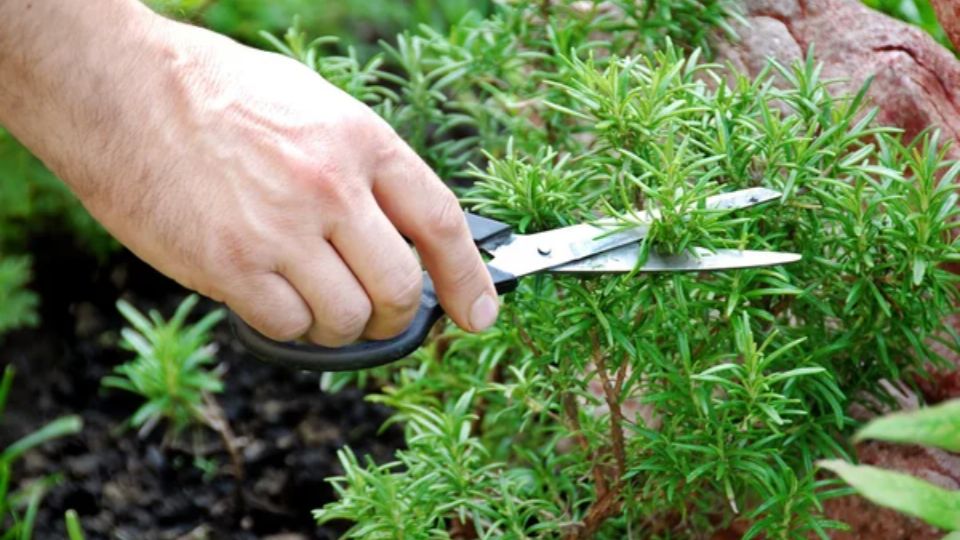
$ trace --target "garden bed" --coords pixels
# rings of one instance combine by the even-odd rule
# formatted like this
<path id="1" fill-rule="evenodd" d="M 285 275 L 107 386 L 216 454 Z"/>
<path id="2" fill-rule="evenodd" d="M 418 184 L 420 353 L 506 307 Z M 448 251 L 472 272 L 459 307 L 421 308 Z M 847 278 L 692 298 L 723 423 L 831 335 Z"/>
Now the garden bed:
<path id="1" fill-rule="evenodd" d="M 238 498 L 228 459 L 219 439 L 208 431 L 174 445 L 163 445 L 161 428 L 142 439 L 134 429 L 119 429 L 140 404 L 123 391 L 100 389 L 100 379 L 130 355 L 115 346 L 116 331 L 123 324 L 113 304 L 118 296 L 169 313 L 187 292 L 123 251 L 101 267 L 95 261 L 76 254 L 60 236 L 35 239 L 32 252 L 37 254 L 35 290 L 42 291 L 42 327 L 8 335 L 3 346 L 5 359 L 11 359 L 18 372 L 0 439 L 0 448 L 62 414 L 79 414 L 85 425 L 80 435 L 59 440 L 25 456 L 14 476 L 25 481 L 51 474 L 61 474 L 64 480 L 47 495 L 39 516 L 34 539 L 65 539 L 62 515 L 69 507 L 78 511 L 89 538 L 153 539 L 170 538 L 264 538 L 288 532 L 283 538 L 336 538 L 338 527 L 317 528 L 310 511 L 334 499 L 333 491 L 324 479 L 339 472 L 336 451 L 346 443 L 385 462 L 403 440 L 398 428 L 377 432 L 388 413 L 384 407 L 364 402 L 362 392 L 353 388 L 331 395 L 319 391 L 317 376 L 292 372 L 258 362 L 234 348 L 225 323 L 217 329 L 218 358 L 225 369 L 225 392 L 218 398 L 243 449 L 246 472 L 242 501 Z M 198 451 L 212 464 L 209 475 L 195 465 L 191 452 Z"/>
<path id="2" fill-rule="evenodd" d="M 723 3 L 707 2 L 707 15 L 684 4 L 657 3 L 658 10 L 588 11 L 584 2 L 518 5 L 486 19 L 467 20 L 447 37 L 428 29 L 399 37 L 370 62 L 296 28 L 272 44 L 377 109 L 443 177 L 472 183 L 463 204 L 527 232 L 588 220 L 598 212 L 619 213 L 627 225 L 636 206 L 682 209 L 662 219 L 648 241 L 668 249 L 704 244 L 803 252 L 804 262 L 784 268 L 734 273 L 592 279 L 527 279 L 506 302 L 500 326 L 475 337 L 447 328 L 412 358 L 363 378 L 339 375 L 347 389 L 332 396 L 319 391 L 317 377 L 269 367 L 243 355 L 222 324 L 215 334 L 225 390 L 218 398 L 246 468 L 246 478 L 238 482 L 218 436 L 207 429 L 165 442 L 162 427 L 145 436 L 120 427 L 143 402 L 123 391 L 102 389 L 101 379 L 130 356 L 119 349 L 117 298 L 170 315 L 186 292 L 124 252 L 101 261 L 83 255 L 60 233 L 36 237 L 22 249 L 33 256 L 43 327 L 6 336 L 3 360 L 12 359 L 19 371 L 0 446 L 65 413 L 81 415 L 85 430 L 26 455 L 14 471 L 18 483 L 59 473 L 64 479 L 44 500 L 35 538 L 63 538 L 63 512 L 77 509 L 89 538 L 359 538 L 426 537 L 445 530 L 453 537 L 620 538 L 806 538 L 813 531 L 836 538 L 936 538 L 934 529 L 858 499 L 831 497 L 842 484 L 813 466 L 822 457 L 850 458 L 855 415 L 891 378 L 912 380 L 944 351 L 930 345 L 959 301 L 954 276 L 940 269 L 960 258 L 950 214 L 956 173 L 938 147 L 957 138 L 949 82 L 959 73 L 954 57 L 921 33 L 840 0 L 745 2 L 745 16 L 761 30 L 718 55 L 749 75 L 701 65 L 694 50 L 727 18 Z M 959 489 L 960 469 L 956 454 L 871 442 L 859 447 L 861 460 Z M 763 185 L 786 193 L 780 212 L 756 211 L 737 225 L 693 211 L 713 191 Z M 948 362 L 922 389 L 930 402 L 955 397 L 958 376 Z M 619 406 L 643 400 L 663 421 L 626 418 Z M 869 28 L 851 55 L 845 20 Z M 879 105 L 875 124 L 904 127 L 906 138 L 871 126 L 868 105 Z M 365 401 L 356 381 L 365 383 L 389 409 Z M 766 46 L 782 43 L 779 66 L 768 67 Z M 877 75 L 863 102 L 855 95 L 870 75 Z M 406 428 L 379 431 L 390 413 Z M 943 127 L 943 132 L 913 141 L 922 127 Z M 339 498 L 325 479 L 343 472 Z M 828 517 L 851 523 L 854 531 L 840 534 Z M 823 80 L 850 72 L 846 89 Z M 729 93 L 702 82 L 730 80 Z M 378 463 L 399 460 L 400 467 L 367 465 L 368 454 Z M 834 21 L 828 33 L 818 17 Z"/>

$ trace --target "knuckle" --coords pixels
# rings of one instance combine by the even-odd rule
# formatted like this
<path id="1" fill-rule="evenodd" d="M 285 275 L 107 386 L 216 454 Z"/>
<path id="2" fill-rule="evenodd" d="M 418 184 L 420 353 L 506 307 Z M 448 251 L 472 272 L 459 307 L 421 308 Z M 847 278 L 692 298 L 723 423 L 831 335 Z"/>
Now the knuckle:
<path id="1" fill-rule="evenodd" d="M 482 265 L 474 264 L 463 264 L 453 270 L 450 285 L 453 291 L 469 291 L 476 290 L 479 283 L 484 283 L 484 274 L 485 270 Z"/>
<path id="2" fill-rule="evenodd" d="M 256 242 L 251 241 L 253 237 L 242 233 L 235 229 L 225 228 L 216 235 L 216 240 L 213 244 L 213 248 L 208 251 L 208 255 L 211 259 L 209 263 L 209 268 L 218 269 L 231 273 L 247 273 L 255 270 L 259 263 Z"/>
<path id="3" fill-rule="evenodd" d="M 341 113 L 340 130 L 347 136 L 349 141 L 361 143 L 382 142 L 394 132 L 388 123 L 366 106 L 355 102 L 355 106 L 349 106 L 347 110 Z"/>
<path id="4" fill-rule="evenodd" d="M 464 234 L 466 227 L 465 217 L 458 200 L 451 192 L 448 191 L 439 197 L 434 206 L 432 214 L 430 217 L 429 227 L 440 239 L 447 240 L 455 239 Z"/>
<path id="5" fill-rule="evenodd" d="M 339 346 L 351 343 L 360 337 L 372 313 L 372 308 L 369 301 L 365 299 L 347 303 L 340 307 L 325 320 L 320 322 L 323 327 L 321 333 L 329 345 Z"/>
<path id="6" fill-rule="evenodd" d="M 397 282 L 396 286 L 391 287 L 387 295 L 378 302 L 376 308 L 391 314 L 405 314 L 413 311 L 419 306 L 420 296 L 422 288 L 422 273 L 418 270 L 416 271 L 407 272 L 405 276 Z"/>
<path id="7" fill-rule="evenodd" d="M 298 153 L 288 156 L 286 160 L 290 173 L 296 178 L 308 182 L 315 182 L 320 179 L 336 177 L 339 172 L 339 167 L 336 162 L 321 155 Z"/>
<path id="8" fill-rule="evenodd" d="M 352 140 L 367 142 L 381 142 L 386 139 L 386 135 L 390 133 L 386 125 L 380 118 L 366 110 L 348 116 L 346 120 L 347 128 L 347 132 L 352 135 Z"/>
<path id="9" fill-rule="evenodd" d="M 354 174 L 350 169 L 348 155 L 341 152 L 326 152 L 322 155 L 299 156 L 288 160 L 291 175 L 302 188 L 300 191 L 305 194 L 308 200 L 314 201 L 323 207 L 338 210 L 348 209 L 352 207 L 362 191 L 364 183 L 359 181 L 362 175 Z"/>
<path id="10" fill-rule="evenodd" d="M 306 158 L 296 165 L 295 173 L 309 188 L 308 192 L 321 203 L 334 206 L 341 205 L 349 202 L 349 184 L 345 181 L 346 175 L 342 164 L 335 157 L 327 156 L 323 157 Z"/>
<path id="11" fill-rule="evenodd" d="M 406 143 L 393 129 L 389 124 L 378 117 L 366 127 L 366 139 L 370 144 L 370 152 L 373 157 L 372 161 L 377 167 L 400 162 L 414 154 Z"/>
<path id="12" fill-rule="evenodd" d="M 288 341 L 296 339 L 306 334 L 313 322 L 311 318 L 305 317 L 287 316 L 283 321 L 279 317 L 275 317 L 265 324 L 269 324 L 270 338 L 281 341 Z"/>
<path id="13" fill-rule="evenodd" d="M 412 152 L 403 140 L 389 123 L 367 106 L 351 98 L 348 102 L 342 103 L 335 118 L 329 119 L 328 131 L 336 133 L 336 139 L 345 151 L 356 152 L 363 152 L 367 166 L 380 166 L 387 160 L 399 159 Z"/>
<path id="14" fill-rule="evenodd" d="M 268 338 L 280 341 L 288 341 L 304 336 L 312 324 L 312 320 L 309 316 L 296 310 L 282 309 L 260 309 L 247 314 L 243 314 L 242 318 L 251 326 Z"/>

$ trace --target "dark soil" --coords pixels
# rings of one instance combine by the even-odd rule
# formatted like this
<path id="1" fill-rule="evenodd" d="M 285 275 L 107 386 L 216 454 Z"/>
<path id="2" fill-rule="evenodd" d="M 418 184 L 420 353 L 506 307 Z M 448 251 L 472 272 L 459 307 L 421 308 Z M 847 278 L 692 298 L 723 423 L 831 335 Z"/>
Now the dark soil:
<path id="1" fill-rule="evenodd" d="M 130 355 L 116 347 L 117 333 L 124 324 L 113 304 L 123 296 L 139 308 L 157 308 L 167 316 L 187 293 L 125 251 L 102 263 L 84 256 L 64 238 L 55 235 L 34 240 L 31 251 L 35 256 L 35 290 L 42 294 L 42 327 L 8 335 L 0 346 L 0 362 L 14 362 L 17 374 L 10 402 L 0 425 L 0 447 L 64 414 L 79 414 L 85 425 L 80 435 L 56 441 L 23 457 L 13 476 L 24 483 L 56 472 L 63 479 L 45 498 L 34 535 L 37 540 L 65 538 L 63 515 L 71 507 L 79 513 L 88 539 L 107 538 L 146 540 L 157 539 L 336 538 L 343 527 L 316 527 L 309 511 L 335 499 L 327 478 L 342 473 L 335 452 L 345 444 L 379 462 L 388 461 L 403 439 L 397 428 L 378 432 L 390 411 L 364 401 L 362 392 L 352 388 L 333 395 L 320 392 L 317 375 L 293 372 L 258 362 L 238 348 L 224 323 L 215 334 L 227 389 L 217 397 L 242 449 L 247 478 L 237 483 L 221 440 L 211 430 L 199 430 L 165 443 L 162 424 L 145 438 L 122 426 L 140 404 L 136 397 L 119 390 L 100 390 L 100 379 Z M 205 472 L 194 462 L 197 456 L 212 466 Z M 198 308 L 198 313 L 217 307 L 211 303 Z"/>

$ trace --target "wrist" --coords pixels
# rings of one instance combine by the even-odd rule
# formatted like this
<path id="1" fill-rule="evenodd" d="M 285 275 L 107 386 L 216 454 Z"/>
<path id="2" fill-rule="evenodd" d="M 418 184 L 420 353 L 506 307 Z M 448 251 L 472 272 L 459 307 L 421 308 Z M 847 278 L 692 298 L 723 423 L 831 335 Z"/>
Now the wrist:
<path id="1" fill-rule="evenodd" d="M 56 0 L 4 0 L 0 5 L 0 122 L 8 125 L 17 123 L 24 109 L 34 109 L 41 100 L 47 110 L 66 94 L 75 95 L 96 72 L 118 61 L 129 49 L 132 41 L 149 34 L 159 17 L 137 0 L 99 0 L 87 3 L 64 2 Z"/>

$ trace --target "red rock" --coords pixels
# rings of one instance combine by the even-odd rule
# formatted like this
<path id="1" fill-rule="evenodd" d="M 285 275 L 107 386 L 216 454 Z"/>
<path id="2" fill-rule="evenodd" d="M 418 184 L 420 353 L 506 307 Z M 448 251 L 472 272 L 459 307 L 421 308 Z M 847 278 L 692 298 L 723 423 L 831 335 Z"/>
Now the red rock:
<path id="1" fill-rule="evenodd" d="M 739 42 L 715 44 L 719 60 L 728 61 L 737 69 L 755 76 L 771 57 L 786 66 L 800 59 L 813 47 L 815 59 L 823 65 L 823 78 L 844 80 L 833 88 L 835 92 L 856 93 L 868 79 L 874 78 L 867 98 L 878 108 L 877 123 L 901 127 L 910 139 L 928 127 L 939 128 L 946 139 L 953 139 L 952 157 L 960 157 L 960 95 L 960 60 L 921 30 L 869 9 L 856 0 L 741 0 L 747 25 L 738 25 Z M 851 532 L 830 534 L 834 539 L 919 540 L 939 538 L 942 533 L 920 521 L 877 506 L 860 497 L 852 496 L 826 502 L 826 515 L 851 525 Z M 960 488 L 960 456 L 939 450 L 914 446 L 870 442 L 857 447 L 861 462 L 911 474 L 951 489 Z M 943 370 L 921 385 L 927 399 L 939 400 L 960 396 L 960 371 Z M 952 42 L 960 47 L 960 3 L 956 0 L 932 0 L 942 23 Z M 948 359 L 956 356 L 940 350 Z M 912 394 L 902 396 L 908 402 Z"/>
<path id="2" fill-rule="evenodd" d="M 879 507 L 860 497 L 850 496 L 828 501 L 825 505 L 827 516 L 844 522 L 851 526 L 852 531 L 830 534 L 834 540 L 852 540 L 856 539 L 883 540 L 932 540 L 941 538 L 944 533 L 918 519 L 902 515 L 890 510 Z M 948 489 L 960 489 L 960 456 L 940 450 L 909 445 L 900 445 L 871 441 L 858 446 L 857 451 L 861 463 L 907 473 Z"/>
<path id="3" fill-rule="evenodd" d="M 869 94 L 870 102 L 879 108 L 878 123 L 904 128 L 907 137 L 913 137 L 929 126 L 938 127 L 951 139 L 960 139 L 960 99 L 956 92 L 960 82 L 960 64 L 951 52 L 941 46 L 920 29 L 895 20 L 864 6 L 856 0 L 743 0 L 743 12 L 749 25 L 736 25 L 740 40 L 735 43 L 720 43 L 716 45 L 719 59 L 730 61 L 736 67 L 750 74 L 756 74 L 770 57 L 786 65 L 801 58 L 812 45 L 816 60 L 823 63 L 823 78 L 845 80 L 834 88 L 838 92 L 857 91 L 870 77 L 874 78 Z M 960 156 L 960 148 L 954 148 L 954 156 Z"/>
<path id="4" fill-rule="evenodd" d="M 930 0 L 936 12 L 938 20 L 943 28 L 952 44 L 956 47 L 960 48 L 960 3 L 955 0 Z"/>

